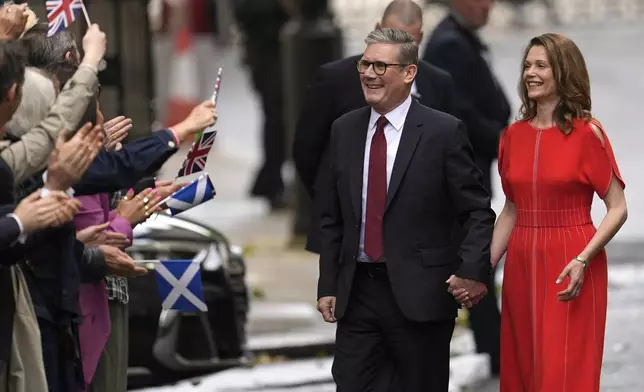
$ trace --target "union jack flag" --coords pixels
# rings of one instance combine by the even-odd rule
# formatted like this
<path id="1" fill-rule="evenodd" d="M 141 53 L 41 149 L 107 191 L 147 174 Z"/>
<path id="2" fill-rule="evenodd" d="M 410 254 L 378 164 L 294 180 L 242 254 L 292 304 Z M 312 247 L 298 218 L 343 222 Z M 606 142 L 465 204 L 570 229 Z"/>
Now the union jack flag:
<path id="1" fill-rule="evenodd" d="M 184 161 L 182 166 L 177 175 L 178 178 L 202 171 L 205 169 L 208 154 L 214 143 L 217 131 L 203 132 L 194 142 Z"/>
<path id="2" fill-rule="evenodd" d="M 47 0 L 46 4 L 48 23 L 49 28 L 48 32 L 48 36 L 51 36 L 68 27 L 75 19 L 79 11 L 82 11 L 84 5 L 82 0 Z"/>

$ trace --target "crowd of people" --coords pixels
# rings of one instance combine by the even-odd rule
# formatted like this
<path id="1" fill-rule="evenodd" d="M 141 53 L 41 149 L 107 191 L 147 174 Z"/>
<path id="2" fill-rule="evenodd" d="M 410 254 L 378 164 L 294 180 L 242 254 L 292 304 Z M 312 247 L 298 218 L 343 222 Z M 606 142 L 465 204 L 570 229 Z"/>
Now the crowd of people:
<path id="1" fill-rule="evenodd" d="M 146 269 L 138 266 L 124 251 L 132 242 L 132 229 L 164 206 L 158 203 L 183 186 L 171 180 L 159 181 L 153 175 L 182 143 L 216 122 L 217 114 L 210 100 L 199 105 L 180 123 L 129 143 L 125 142 L 129 129 L 136 125 L 122 115 L 105 122 L 99 103 L 98 67 L 106 52 L 107 38 L 98 25 L 90 25 L 82 40 L 82 57 L 71 32 L 65 30 L 49 37 L 47 23 L 39 23 L 27 5 L 6 4 L 0 8 L 0 134 L 5 143 L 0 153 L 0 202 L 2 213 L 0 228 L 0 391 L 27 392 L 126 391 L 127 384 L 128 332 L 128 291 L 127 280 L 147 273 Z"/>

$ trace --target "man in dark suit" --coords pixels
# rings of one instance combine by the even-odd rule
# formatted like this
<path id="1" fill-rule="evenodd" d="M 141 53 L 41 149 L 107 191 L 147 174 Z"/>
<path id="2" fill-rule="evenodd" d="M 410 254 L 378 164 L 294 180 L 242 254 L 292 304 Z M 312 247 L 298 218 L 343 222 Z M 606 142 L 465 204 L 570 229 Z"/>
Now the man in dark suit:
<path id="1" fill-rule="evenodd" d="M 330 171 L 318 191 L 318 200 L 322 205 L 320 271 L 318 286 L 318 309 L 327 322 L 338 322 L 333 373 L 339 392 L 371 391 L 383 366 L 393 361 L 399 378 L 400 390 L 407 392 L 444 392 L 448 391 L 450 342 L 457 314 L 457 303 L 447 290 L 449 281 L 451 287 L 470 287 L 475 291 L 467 301 L 476 304 L 485 293 L 490 271 L 490 245 L 495 217 L 473 156 L 464 125 L 455 117 L 423 106 L 411 97 L 411 87 L 418 70 L 418 45 L 407 32 L 396 29 L 377 29 L 366 38 L 367 47 L 358 65 L 364 96 L 369 106 L 348 113 L 333 123 L 329 152 Z M 457 221 L 466 233 L 461 242 L 455 242 L 450 230 Z"/>
<path id="2" fill-rule="evenodd" d="M 320 169 L 327 168 L 327 152 L 332 123 L 344 114 L 356 109 L 366 106 L 360 82 L 360 76 L 355 65 L 362 55 L 356 55 L 344 59 L 326 64 L 320 68 L 316 77 L 308 88 L 297 125 L 293 148 L 293 159 L 299 175 L 310 196 L 314 198 L 316 181 L 321 181 Z M 456 116 L 453 82 L 448 73 L 422 60 L 418 65 L 418 74 L 412 85 L 412 96 L 424 105 Z M 397 0 L 390 3 L 383 14 L 382 21 L 375 27 L 396 28 L 408 31 L 420 45 L 422 38 L 422 8 L 412 1 Z M 319 254 L 319 212 L 313 207 L 306 249 Z"/>
<path id="3" fill-rule="evenodd" d="M 485 186 L 491 194 L 491 164 L 497 157 L 499 138 L 500 133 L 508 124 L 511 115 L 508 101 L 487 60 L 488 50 L 478 35 L 477 30 L 486 24 L 493 1 L 452 0 L 449 14 L 435 29 L 427 45 L 423 58 L 450 73 L 454 81 L 456 88 L 459 117 L 466 125 L 475 155 L 477 165 L 482 172 Z M 490 295 L 486 296 L 481 303 L 470 312 L 470 322 L 474 335 L 478 351 L 490 354 L 492 374 L 498 374 L 500 365 L 500 314 L 497 303 L 494 276 L 491 277 L 488 288 Z"/>

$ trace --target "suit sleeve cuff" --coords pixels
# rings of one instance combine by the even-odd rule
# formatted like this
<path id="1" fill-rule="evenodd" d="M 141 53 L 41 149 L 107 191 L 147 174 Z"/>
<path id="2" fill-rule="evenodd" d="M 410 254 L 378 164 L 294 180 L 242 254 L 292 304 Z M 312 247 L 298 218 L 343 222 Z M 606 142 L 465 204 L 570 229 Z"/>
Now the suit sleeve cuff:
<path id="1" fill-rule="evenodd" d="M 25 243 L 27 239 L 27 233 L 25 233 L 23 224 L 17 215 L 16 215 L 12 213 L 7 215 L 9 217 L 13 218 L 16 222 L 19 228 L 20 234 L 18 238 L 13 244 L 18 243 L 25 244 Z"/>
<path id="2" fill-rule="evenodd" d="M 181 144 L 181 140 L 179 138 L 177 133 L 174 129 L 170 128 L 166 129 L 169 131 L 172 136 L 175 143 L 177 147 Z"/>
<path id="3" fill-rule="evenodd" d="M 460 278 L 472 280 L 480 282 L 487 284 L 489 281 L 493 272 L 491 263 L 483 263 L 479 264 L 471 263 L 463 263 L 457 271 L 455 275 Z"/>
<path id="4" fill-rule="evenodd" d="M 44 186 L 41 190 L 40 197 L 42 198 L 47 197 L 50 191 L 50 190 L 45 187 Z M 66 190 L 66 194 L 72 198 L 74 197 L 75 192 L 73 188 L 69 188 Z M 42 175 L 43 182 L 46 186 L 47 182 L 47 171 L 44 171 Z"/>

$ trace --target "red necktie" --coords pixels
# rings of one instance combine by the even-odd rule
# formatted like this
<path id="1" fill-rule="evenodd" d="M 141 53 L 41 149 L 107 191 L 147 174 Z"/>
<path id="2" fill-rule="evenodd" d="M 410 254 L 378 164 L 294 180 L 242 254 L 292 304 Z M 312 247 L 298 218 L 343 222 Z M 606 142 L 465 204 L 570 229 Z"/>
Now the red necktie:
<path id="1" fill-rule="evenodd" d="M 373 261 L 377 261 L 383 254 L 383 217 L 385 208 L 387 193 L 387 142 L 384 133 L 384 128 L 389 121 L 382 115 L 377 121 L 377 127 L 371 143 L 368 171 L 368 182 L 366 208 L 365 227 L 364 250 L 367 255 Z"/>

